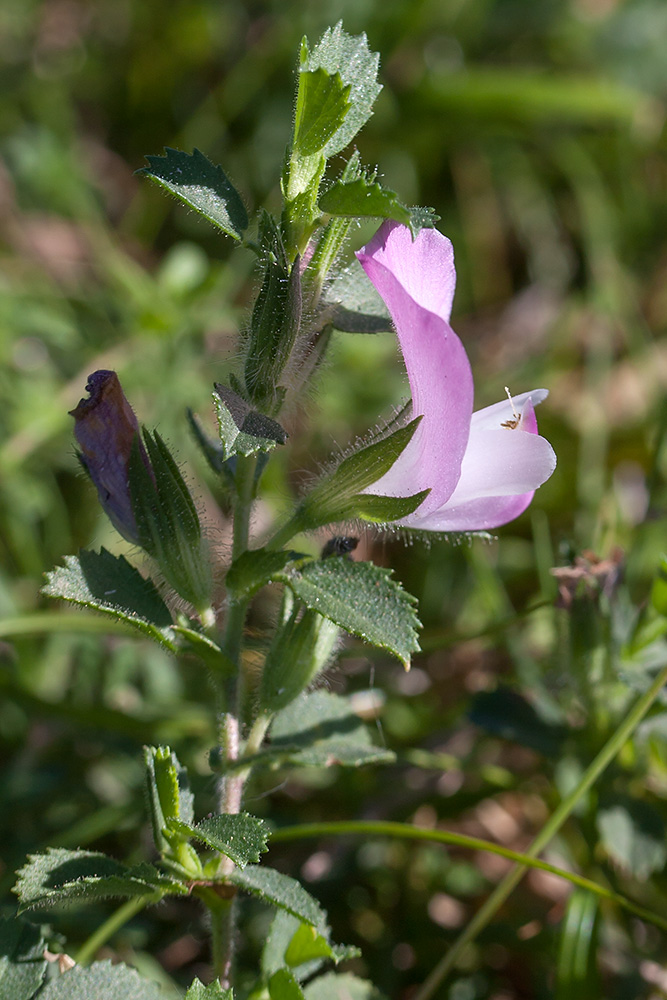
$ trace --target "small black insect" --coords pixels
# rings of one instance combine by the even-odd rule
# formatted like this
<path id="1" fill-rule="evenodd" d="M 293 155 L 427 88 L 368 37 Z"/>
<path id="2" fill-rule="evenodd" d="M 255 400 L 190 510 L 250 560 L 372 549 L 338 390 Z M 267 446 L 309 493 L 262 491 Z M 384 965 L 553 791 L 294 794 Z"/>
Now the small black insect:
<path id="1" fill-rule="evenodd" d="M 338 536 L 334 536 L 327 541 L 320 554 L 322 559 L 332 556 L 342 556 L 347 555 L 356 549 L 360 539 L 354 537 Z"/>

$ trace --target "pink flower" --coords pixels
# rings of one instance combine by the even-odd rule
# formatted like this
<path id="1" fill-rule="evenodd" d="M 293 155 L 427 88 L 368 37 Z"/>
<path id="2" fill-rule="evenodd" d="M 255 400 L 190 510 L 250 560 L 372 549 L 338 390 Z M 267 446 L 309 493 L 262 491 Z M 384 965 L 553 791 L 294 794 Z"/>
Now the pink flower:
<path id="1" fill-rule="evenodd" d="M 449 324 L 456 279 L 452 243 L 435 229 L 422 229 L 414 241 L 408 228 L 393 222 L 385 222 L 370 242 L 356 254 L 365 271 L 390 311 L 402 350 L 412 394 L 413 416 L 424 415 L 411 441 L 389 471 L 366 490 L 372 494 L 405 497 L 430 488 L 429 495 L 414 513 L 398 522 L 404 527 L 438 531 L 471 531 L 495 528 L 520 515 L 529 506 L 535 490 L 552 475 L 557 461 L 549 441 L 538 435 L 534 406 L 547 398 L 547 389 L 537 389 L 500 402 L 473 413 L 473 377 L 465 349 Z"/>

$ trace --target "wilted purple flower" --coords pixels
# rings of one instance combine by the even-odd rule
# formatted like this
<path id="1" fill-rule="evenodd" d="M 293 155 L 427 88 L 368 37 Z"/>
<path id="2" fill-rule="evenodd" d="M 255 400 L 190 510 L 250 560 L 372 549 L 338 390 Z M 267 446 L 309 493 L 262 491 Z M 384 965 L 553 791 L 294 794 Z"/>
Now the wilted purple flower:
<path id="1" fill-rule="evenodd" d="M 86 389 L 90 394 L 89 398 L 83 398 L 71 413 L 75 420 L 75 436 L 80 448 L 80 459 L 97 489 L 101 504 L 117 530 L 129 541 L 139 543 L 137 528 L 131 500 L 128 469 L 133 446 L 136 441 L 147 468 L 149 463 L 141 438 L 137 419 L 123 392 L 117 375 L 114 371 L 99 370 L 89 376 Z"/>
<path id="2" fill-rule="evenodd" d="M 465 349 L 449 324 L 456 279 L 452 243 L 435 229 L 422 229 L 414 241 L 408 228 L 393 222 L 385 222 L 370 242 L 356 254 L 365 271 L 389 309 L 397 333 L 411 387 L 413 416 L 424 415 L 411 441 L 389 471 L 365 491 L 372 494 L 405 497 L 430 488 L 429 495 L 414 513 L 398 522 L 405 527 L 438 531 L 471 531 L 495 528 L 521 515 L 531 501 L 536 488 L 548 479 L 555 469 L 556 458 L 550 443 L 538 434 L 533 406 L 547 397 L 547 390 L 539 389 L 500 402 L 473 413 L 473 377 Z"/>

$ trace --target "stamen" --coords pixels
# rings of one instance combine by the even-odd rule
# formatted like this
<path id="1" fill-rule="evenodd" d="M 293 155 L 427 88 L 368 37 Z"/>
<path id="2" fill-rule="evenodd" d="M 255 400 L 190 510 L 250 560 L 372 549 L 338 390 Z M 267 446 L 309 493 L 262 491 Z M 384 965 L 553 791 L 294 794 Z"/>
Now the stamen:
<path id="1" fill-rule="evenodd" d="M 505 385 L 505 390 L 509 400 L 512 409 L 513 417 L 510 419 L 501 423 L 501 427 L 509 429 L 516 429 L 520 422 L 521 418 L 516 409 L 509 388 Z"/>

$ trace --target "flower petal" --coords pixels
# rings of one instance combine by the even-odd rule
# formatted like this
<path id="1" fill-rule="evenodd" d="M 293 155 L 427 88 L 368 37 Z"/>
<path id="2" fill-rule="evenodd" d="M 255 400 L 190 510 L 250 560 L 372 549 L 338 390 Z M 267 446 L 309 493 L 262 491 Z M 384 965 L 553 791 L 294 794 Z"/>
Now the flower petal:
<path id="1" fill-rule="evenodd" d="M 544 401 L 548 396 L 548 389 L 536 389 L 512 397 L 512 402 L 507 398 L 473 413 L 471 423 L 471 429 L 489 429 L 500 428 L 504 422 L 511 420 L 516 412 L 522 415 L 526 402 L 530 399 L 533 407 Z M 536 423 L 535 430 L 531 430 L 531 433 L 536 433 Z"/>
<path id="2" fill-rule="evenodd" d="M 531 502 L 535 489 L 550 477 L 556 467 L 556 458 L 549 441 L 538 435 L 532 397 L 543 398 L 538 391 L 521 395 L 514 402 L 515 409 L 523 403 L 518 426 L 514 428 L 498 426 L 504 419 L 513 420 L 512 407 L 508 400 L 480 411 L 476 422 L 473 418 L 468 446 L 462 464 L 459 482 L 448 502 L 439 509 L 423 516 L 421 508 L 400 523 L 405 526 L 427 530 L 452 531 L 468 531 L 495 528 L 519 516 Z"/>
<path id="3" fill-rule="evenodd" d="M 485 497 L 457 505 L 448 505 L 420 520 L 414 515 L 401 522 L 401 526 L 422 530 L 446 532 L 466 532 L 490 530 L 512 521 L 525 511 L 530 504 L 534 495 L 534 490 L 525 494 L 513 496 Z"/>
<path id="4" fill-rule="evenodd" d="M 449 499 L 457 484 L 470 430 L 473 396 L 473 380 L 469 362 L 462 344 L 448 323 L 455 284 L 453 253 L 450 241 L 433 229 L 422 229 L 413 242 L 408 228 L 386 221 L 371 241 L 357 255 L 366 273 L 390 310 L 404 358 L 412 395 L 412 414 L 424 416 L 413 439 L 389 472 L 368 489 L 375 494 L 405 496 L 430 488 L 431 492 L 419 509 L 423 515 L 437 509 Z"/>
<path id="5" fill-rule="evenodd" d="M 378 230 L 372 239 L 356 255 L 366 270 L 366 259 L 372 259 L 374 263 L 385 268 L 422 308 L 434 313 L 449 322 L 456 285 L 453 245 L 450 240 L 434 228 L 422 229 L 414 240 L 408 227 L 387 220 Z M 371 277 L 376 288 L 384 298 L 382 291 Z"/>

